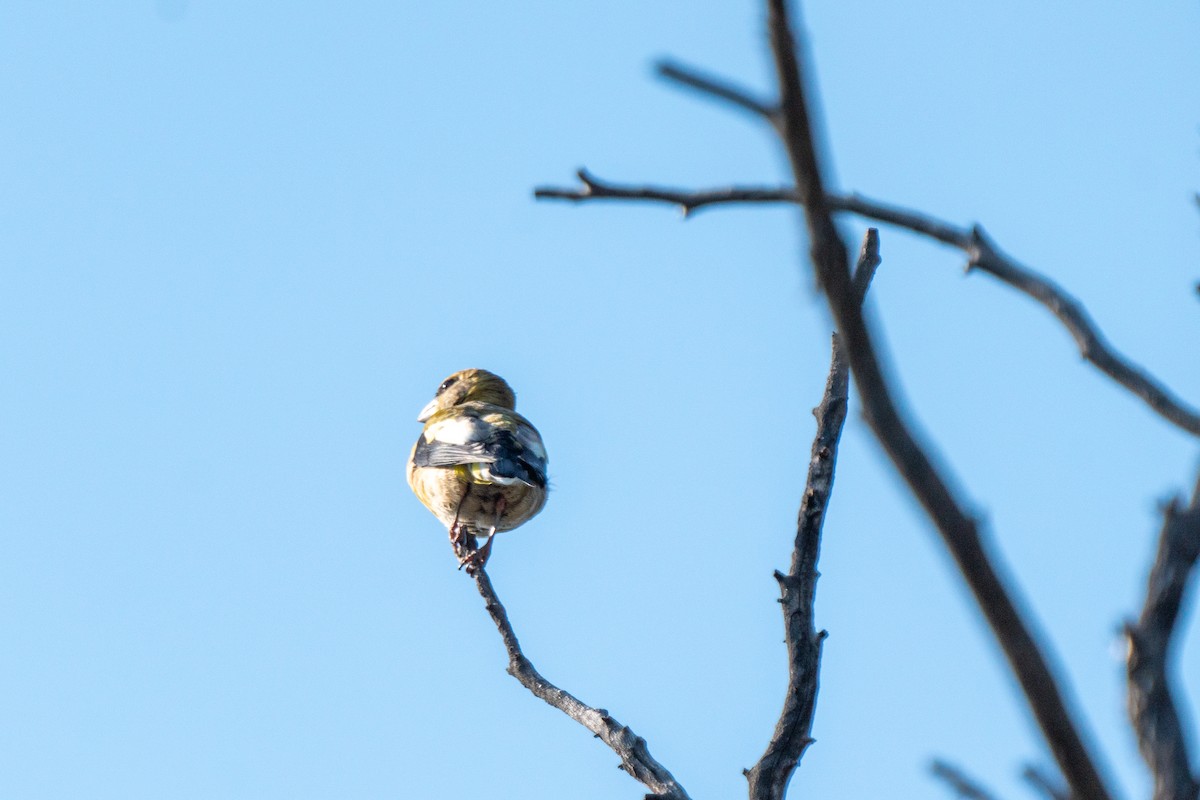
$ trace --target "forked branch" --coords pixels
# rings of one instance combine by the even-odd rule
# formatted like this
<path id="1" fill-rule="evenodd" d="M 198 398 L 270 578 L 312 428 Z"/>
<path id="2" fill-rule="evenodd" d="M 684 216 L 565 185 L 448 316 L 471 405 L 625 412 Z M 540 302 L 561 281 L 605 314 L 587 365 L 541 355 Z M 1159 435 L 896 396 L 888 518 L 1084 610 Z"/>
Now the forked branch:
<path id="1" fill-rule="evenodd" d="M 473 576 L 479 592 L 485 601 L 486 608 L 501 636 L 509 659 L 507 671 L 532 693 L 590 730 L 620 757 L 623 770 L 654 792 L 646 796 L 647 800 L 690 800 L 685 790 L 679 785 L 670 772 L 650 755 L 645 740 L 613 718 L 607 711 L 589 706 L 545 679 L 523 653 L 503 607 L 485 570 L 481 568 Z"/>
<path id="2" fill-rule="evenodd" d="M 810 258 L 846 348 L 847 357 L 862 400 L 867 421 L 897 469 L 936 526 L 999 641 L 1022 688 L 1049 747 L 1076 796 L 1084 800 L 1108 800 L 1110 794 L 1068 708 L 1056 678 L 983 545 L 976 521 L 965 511 L 946 480 L 900 414 L 878 360 L 874 343 L 855 295 L 846 248 L 834 224 L 826 197 L 817 151 L 816 136 L 785 0 L 768 0 L 769 33 L 780 90 L 781 134 L 803 208 L 810 246 Z"/>
<path id="3" fill-rule="evenodd" d="M 978 226 L 963 228 L 911 210 L 878 202 L 857 194 L 825 194 L 824 203 L 829 212 L 848 213 L 908 230 L 961 250 L 968 256 L 968 268 L 989 274 L 1041 304 L 1055 316 L 1073 338 L 1083 358 L 1141 400 L 1164 419 L 1195 436 L 1200 436 L 1200 412 L 1181 400 L 1160 381 L 1111 346 L 1079 300 L 1048 278 L 1005 255 Z M 620 200 L 676 205 L 686 217 L 699 209 L 712 206 L 740 204 L 800 203 L 800 194 L 794 188 L 741 186 L 695 191 L 647 185 L 624 185 L 603 181 L 584 170 L 577 171 L 580 188 L 540 187 L 534 191 L 537 198 L 573 201 Z M 671 67 L 670 77 L 695 89 L 706 83 L 685 82 L 681 76 L 689 74 L 681 67 Z M 709 95 L 726 100 L 726 95 L 708 90 Z"/>
<path id="4" fill-rule="evenodd" d="M 1001 646 L 1068 787 L 1062 787 L 1034 772 L 1029 780 L 1049 796 L 1089 800 L 1110 800 L 1110 793 L 1048 660 L 1026 621 L 1014 591 L 1007 586 L 983 540 L 977 521 L 966 511 L 949 478 L 903 419 L 879 362 L 872 336 L 860 308 L 861 294 L 851 276 L 848 255 L 832 218 L 835 213 L 849 213 L 906 229 L 964 251 L 971 269 L 985 272 L 1043 304 L 1072 335 L 1083 357 L 1175 426 L 1200 437 L 1200 413 L 1177 398 L 1165 386 L 1111 347 L 1080 303 L 1053 282 L 1011 259 L 992 243 L 980 227 L 962 228 L 915 212 L 873 201 L 858 195 L 838 195 L 825 192 L 796 41 L 791 32 L 785 0 L 768 0 L 770 38 L 780 91 L 778 103 L 768 103 L 731 84 L 671 63 L 658 68 L 663 77 L 767 120 L 785 143 L 795 188 L 733 187 L 697 192 L 651 186 L 628 186 L 606 183 L 581 170 L 581 189 L 538 188 L 536 196 L 573 201 L 630 200 L 672 204 L 689 213 L 703 207 L 739 203 L 791 203 L 803 206 L 813 267 L 835 320 L 850 370 L 862 399 L 866 419 L 894 465 L 937 528 Z M 1160 701 L 1149 696 L 1165 690 L 1165 679 L 1153 678 L 1155 658 L 1164 662 L 1167 644 L 1190 565 L 1179 578 L 1180 556 L 1170 556 L 1174 571 L 1155 567 L 1144 617 L 1132 628 L 1131 682 L 1151 672 L 1151 683 L 1131 688 L 1131 706 L 1144 745 L 1162 756 L 1162 742 L 1176 735 Z M 1159 797 L 1196 799 L 1196 784 L 1185 752 L 1179 749 L 1165 761 L 1151 762 L 1156 774 L 1171 776 L 1178 793 Z M 1182 524 L 1197 525 L 1196 497 L 1187 510 L 1172 508 L 1164 532 L 1163 552 Z M 797 642 L 820 645 L 810 616 L 798 614 Z M 808 742 L 811 703 L 806 723 L 790 727 L 796 761 Z M 762 782 L 771 792 L 753 797 L 781 797 L 793 766 Z M 1166 637 L 1140 631 L 1146 618 L 1161 629 L 1163 611 L 1172 609 Z M 780 576 L 787 608 L 789 588 L 802 597 L 805 586 L 789 587 L 789 576 Z"/>

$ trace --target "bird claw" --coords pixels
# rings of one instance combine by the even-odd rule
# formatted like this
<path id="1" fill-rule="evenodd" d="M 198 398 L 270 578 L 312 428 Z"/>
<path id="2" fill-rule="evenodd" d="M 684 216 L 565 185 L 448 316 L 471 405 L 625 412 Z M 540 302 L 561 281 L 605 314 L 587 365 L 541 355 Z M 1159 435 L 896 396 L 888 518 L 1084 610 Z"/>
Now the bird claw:
<path id="1" fill-rule="evenodd" d="M 471 542 L 469 551 L 465 546 L 461 550 L 456 544 L 455 553 L 459 563 L 459 570 L 465 569 L 468 576 L 474 577 L 487 563 L 491 551 L 492 537 L 488 538 L 486 543 L 481 547 L 475 547 L 473 537 L 465 537 Z"/>
<path id="2" fill-rule="evenodd" d="M 479 557 L 479 551 L 476 551 L 459 560 L 459 570 L 464 570 L 468 576 L 473 578 L 484 565 L 484 560 Z"/>
<path id="3" fill-rule="evenodd" d="M 475 539 L 464 530 L 456 523 L 449 528 L 449 537 L 455 555 L 459 562 L 460 570 L 466 562 L 477 550 Z"/>

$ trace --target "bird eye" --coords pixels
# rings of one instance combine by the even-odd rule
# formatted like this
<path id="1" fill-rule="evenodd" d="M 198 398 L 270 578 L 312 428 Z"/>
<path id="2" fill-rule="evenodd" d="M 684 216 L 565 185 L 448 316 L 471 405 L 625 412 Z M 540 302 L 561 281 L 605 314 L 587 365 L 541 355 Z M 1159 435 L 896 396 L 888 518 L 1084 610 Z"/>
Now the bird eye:
<path id="1" fill-rule="evenodd" d="M 438 395 L 442 394 L 450 387 L 457 382 L 457 378 L 452 377 L 444 381 L 439 387 L 436 393 Z"/>

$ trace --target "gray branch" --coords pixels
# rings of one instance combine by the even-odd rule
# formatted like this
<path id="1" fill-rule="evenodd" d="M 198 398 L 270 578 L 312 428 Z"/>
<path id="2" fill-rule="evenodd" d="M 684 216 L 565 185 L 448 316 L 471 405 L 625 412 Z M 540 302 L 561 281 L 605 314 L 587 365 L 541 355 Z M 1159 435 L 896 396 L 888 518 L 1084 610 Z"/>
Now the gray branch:
<path id="1" fill-rule="evenodd" d="M 501 636 L 509 659 L 507 671 L 533 694 L 590 730 L 620 757 L 622 769 L 651 790 L 653 794 L 646 795 L 647 800 L 690 800 L 689 796 L 667 769 L 650 755 L 645 740 L 617 721 L 605 710 L 591 707 L 545 679 L 523 653 L 506 613 L 485 570 L 481 568 L 473 576 L 479 592 L 484 599 L 486 608 Z"/>
<path id="2" fill-rule="evenodd" d="M 749 91 L 735 86 L 728 82 L 710 75 L 706 75 L 695 69 L 669 60 L 662 60 L 656 64 L 656 71 L 660 77 L 687 88 L 728 103 L 739 109 L 746 111 L 773 124 L 777 124 L 779 117 L 778 108 L 753 96 Z"/>
<path id="3" fill-rule="evenodd" d="M 1199 481 L 1186 508 L 1176 498 L 1166 508 L 1155 561 L 1150 571 L 1146 600 L 1138 621 L 1125 626 L 1129 645 L 1127 667 L 1129 712 L 1136 732 L 1140 751 L 1153 776 L 1154 786 L 1153 800 L 1196 800 L 1200 795 L 1200 782 L 1193 771 L 1178 708 L 1174 698 L 1170 665 L 1171 646 L 1187 588 L 1200 556 L 1200 485 Z"/>
<path id="4" fill-rule="evenodd" d="M 789 674 L 784 706 L 771 739 L 763 755 L 754 767 L 746 772 L 751 800 L 782 800 L 789 781 L 803 753 L 814 740 L 810 737 L 819 685 L 820 655 L 826 632 L 815 630 L 814 609 L 821 535 L 826 510 L 832 494 L 838 447 L 848 407 L 849 370 L 836 333 L 832 341 L 830 370 L 821 401 L 813 411 L 817 424 L 817 433 L 813 441 L 806 484 L 800 507 L 789 573 L 774 572 L 781 591 Z M 878 232 L 870 228 L 864 238 L 855 278 L 863 296 L 880 262 Z"/>
<path id="5" fill-rule="evenodd" d="M 699 209 L 707 206 L 737 204 L 775 204 L 783 202 L 796 202 L 795 191 L 772 188 L 734 187 L 701 191 L 680 190 L 651 186 L 629 186 L 612 184 L 600 180 L 585 169 L 575 172 L 581 184 L 580 188 L 536 187 L 533 194 L 539 199 L 555 199 L 576 202 L 600 200 L 641 201 L 677 206 L 686 218 Z"/>
<path id="6" fill-rule="evenodd" d="M 867 421 L 895 466 L 935 524 L 1000 643 L 1032 709 L 1050 749 L 1076 795 L 1087 800 L 1107 800 L 1111 796 L 1067 706 L 1055 675 L 983 545 L 976 521 L 966 513 L 946 480 L 899 412 L 876 355 L 874 344 L 856 297 L 845 246 L 835 226 L 825 192 L 817 152 L 816 138 L 785 0 L 768 0 L 769 34 L 780 91 L 781 134 L 803 209 L 810 245 L 810 258 L 842 337 L 853 376 L 861 396 Z"/>
<path id="7" fill-rule="evenodd" d="M 868 228 L 861 245 L 857 262 L 852 276 L 854 299 L 860 306 L 864 303 L 867 292 L 878 268 L 882 262 L 879 252 L 879 243 L 878 230 L 874 228 Z"/>
<path id="8" fill-rule="evenodd" d="M 957 767 L 945 761 L 935 759 L 930 765 L 930 771 L 932 775 L 947 784 L 956 795 L 963 800 L 996 800 L 995 795 L 985 789 L 978 782 L 967 775 Z"/>
<path id="9" fill-rule="evenodd" d="M 908 210 L 858 196 L 827 194 L 824 188 L 795 40 L 792 35 L 785 0 L 768 0 L 770 38 L 780 90 L 779 103 L 768 103 L 735 86 L 675 64 L 659 65 L 662 76 L 769 121 L 787 148 L 796 188 L 731 187 L 697 192 L 651 186 L 623 186 L 604 182 L 580 170 L 581 189 L 539 188 L 535 196 L 573 201 L 630 200 L 672 204 L 688 214 L 704 207 L 737 203 L 793 203 L 804 207 L 812 264 L 837 324 L 841 345 L 863 402 L 866 419 L 895 466 L 934 523 L 999 642 L 1069 789 L 1057 785 L 1035 770 L 1026 770 L 1026 779 L 1048 797 L 1105 800 L 1112 797 L 1047 659 L 986 548 L 977 521 L 966 512 L 946 475 L 902 418 L 884 375 L 861 309 L 862 289 L 851 276 L 846 249 L 833 222 L 833 213 L 850 213 L 906 229 L 964 251 L 970 269 L 985 272 L 1043 304 L 1072 335 L 1083 357 L 1177 427 L 1200 437 L 1200 413 L 1177 398 L 1164 385 L 1110 346 L 1079 301 L 1047 278 L 1014 261 L 993 244 L 979 226 L 966 229 Z M 1196 495 L 1187 509 L 1169 508 L 1145 610 L 1137 625 L 1130 627 L 1130 705 L 1145 756 L 1156 776 L 1156 800 L 1196 800 L 1198 791 L 1166 680 L 1166 653 L 1188 576 L 1197 558 L 1200 517 Z M 816 577 L 814 550 L 807 581 L 803 559 L 790 576 L 779 575 L 789 632 L 795 624 L 795 652 L 789 639 L 789 656 L 794 662 L 785 710 L 770 748 L 754 771 L 765 775 L 773 748 L 790 753 L 761 784 L 770 790 L 762 797 L 782 797 L 788 778 L 809 742 L 820 643 L 811 617 L 811 586 Z"/>
<path id="10" fill-rule="evenodd" d="M 968 269 L 985 272 L 1040 303 L 1062 323 L 1076 343 L 1083 358 L 1144 402 L 1165 420 L 1196 436 L 1200 436 L 1200 412 L 1177 397 L 1164 384 L 1112 347 L 1078 300 L 1048 278 L 1024 266 L 1002 252 L 977 224 L 968 230 L 911 210 L 878 202 L 856 193 L 847 195 L 825 194 L 824 205 L 831 212 L 847 213 L 906 229 L 963 251 L 968 257 Z M 686 216 L 703 207 L 734 204 L 801 203 L 800 194 L 793 188 L 739 186 L 697 191 L 651 186 L 632 186 L 607 183 L 581 169 L 577 174 L 582 184 L 579 188 L 540 187 L 534 191 L 537 198 L 573 201 L 612 200 L 653 202 L 678 206 Z"/>
<path id="11" fill-rule="evenodd" d="M 1061 781 L 1053 778 L 1040 768 L 1032 764 L 1027 764 L 1022 771 L 1021 775 L 1028 785 L 1038 792 L 1046 800 L 1071 800 L 1070 795 L 1066 788 L 1061 785 Z"/>

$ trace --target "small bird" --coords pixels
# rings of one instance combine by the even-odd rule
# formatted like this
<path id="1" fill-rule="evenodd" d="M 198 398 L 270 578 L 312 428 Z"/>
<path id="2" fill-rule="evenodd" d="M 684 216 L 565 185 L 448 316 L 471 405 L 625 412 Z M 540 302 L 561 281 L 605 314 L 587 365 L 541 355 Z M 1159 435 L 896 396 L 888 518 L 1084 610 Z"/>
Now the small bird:
<path id="1" fill-rule="evenodd" d="M 488 561 L 494 533 L 516 528 L 536 515 L 544 507 L 547 491 L 547 455 L 539 432 L 523 417 L 515 412 L 515 393 L 501 377 L 483 369 L 467 369 L 455 373 L 441 383 L 433 400 L 422 409 L 417 419 L 426 426 L 414 446 L 407 467 L 407 481 L 419 500 L 448 528 L 450 539 L 460 564 L 471 576 Z M 487 538 L 482 547 L 476 547 L 476 537 Z"/>

